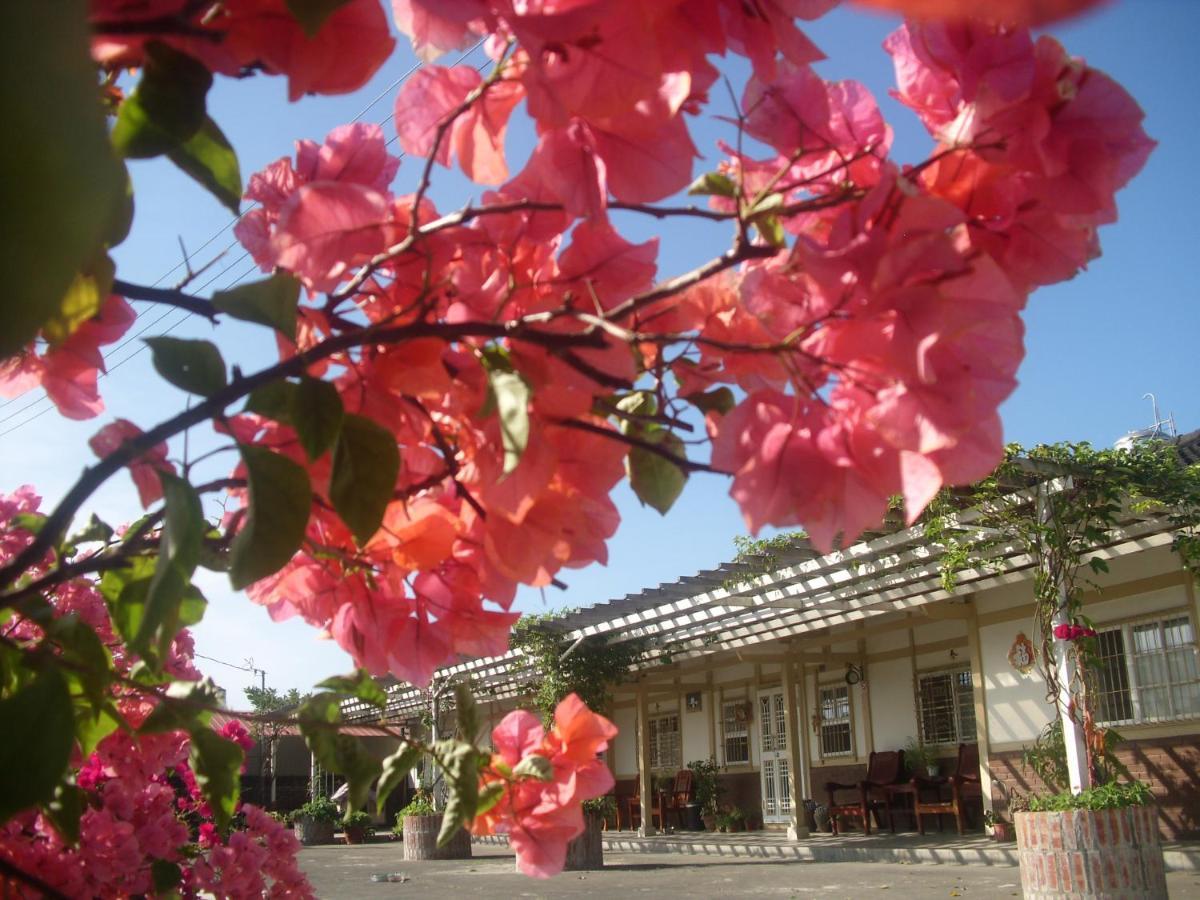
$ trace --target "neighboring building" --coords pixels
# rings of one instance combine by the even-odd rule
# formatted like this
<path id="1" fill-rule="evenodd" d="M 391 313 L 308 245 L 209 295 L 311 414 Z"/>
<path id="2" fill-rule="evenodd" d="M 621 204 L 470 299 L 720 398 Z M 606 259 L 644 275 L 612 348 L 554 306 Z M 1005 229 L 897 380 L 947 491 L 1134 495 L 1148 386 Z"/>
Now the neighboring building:
<path id="1" fill-rule="evenodd" d="M 1056 714 L 1036 665 L 1025 671 L 1022 634 L 1032 637 L 1032 560 L 1012 548 L 996 553 L 987 567 L 963 572 L 953 593 L 941 588 L 938 550 L 927 546 L 921 527 L 897 528 L 869 535 L 845 550 L 822 555 L 800 540 L 778 555 L 778 567 L 750 588 L 736 582 L 747 566 L 732 564 L 564 615 L 559 624 L 568 637 L 602 636 L 608 642 L 642 640 L 645 659 L 628 682 L 617 687 L 611 715 L 621 731 L 607 757 L 622 793 L 632 793 L 640 778 L 644 799 L 651 776 L 673 773 L 693 760 L 714 757 L 723 767 L 724 800 L 772 825 L 788 826 L 800 798 L 825 799 L 824 782 L 860 780 L 871 750 L 901 749 L 911 737 L 937 746 L 950 762 L 960 742 L 978 742 L 986 806 L 1004 808 L 1006 788 L 1027 792 L 1041 787 L 1022 763 L 1022 752 Z M 1196 585 L 1170 548 L 1173 534 L 1167 520 L 1133 511 L 1092 555 L 1107 562 L 1108 572 L 1094 576 L 1101 589 L 1085 595 L 1086 613 L 1097 625 L 1103 659 L 1098 717 L 1126 738 L 1118 754 L 1134 775 L 1150 784 L 1159 800 L 1163 834 L 1175 838 L 1200 837 L 1200 676 L 1196 637 L 1200 614 Z M 516 652 L 442 669 L 438 679 L 471 678 L 483 710 L 496 720 L 520 701 L 533 674 Z M 390 716 L 401 720 L 425 707 L 425 695 L 404 685 L 391 688 Z M 1178 439 L 1180 456 L 1191 463 L 1200 455 L 1200 431 Z M 968 512 L 958 519 L 963 530 L 974 527 Z"/>

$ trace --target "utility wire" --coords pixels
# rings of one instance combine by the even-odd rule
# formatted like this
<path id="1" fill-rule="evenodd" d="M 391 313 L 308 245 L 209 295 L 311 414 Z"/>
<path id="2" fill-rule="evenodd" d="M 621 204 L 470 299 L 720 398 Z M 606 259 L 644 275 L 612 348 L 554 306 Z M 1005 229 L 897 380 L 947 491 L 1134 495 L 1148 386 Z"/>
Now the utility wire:
<path id="1" fill-rule="evenodd" d="M 2 424 L 41 404 L 44 408 L 0 432 L 0 438 L 9 435 L 51 411 L 55 407 L 44 393 L 25 405 L 0 418 Z M 351 119 L 351 123 L 358 121 L 382 99 L 424 66 L 425 62 L 418 62 L 394 80 L 368 103 Z M 115 354 L 177 311 L 168 309 L 148 324 L 125 338 L 108 352 Z M 194 255 L 208 246 L 259 204 L 253 200 L 247 208 L 211 236 L 189 255 Z M 130 354 L 98 374 L 103 378 L 145 350 L 147 345 L 142 344 Z M 202 291 L 248 256 L 248 252 L 244 252 L 236 260 L 198 288 L 197 293 Z M 162 331 L 164 335 L 178 328 L 195 314 L 186 312 Z M 185 259 L 160 276 L 151 286 L 158 286 L 187 263 Z M 463 53 L 453 65 L 461 64 L 484 44 L 482 38 Z M 258 267 L 254 266 L 228 285 L 227 289 L 238 285 Z M 0 410 L 24 396 L 27 391 L 0 403 Z M 239 244 L 236 239 L 224 247 L 217 258 Z M 394 118 L 394 111 L 377 124 L 383 126 Z M 385 143 L 390 147 L 399 137 L 394 136 Z M 402 151 L 397 157 L 403 158 L 406 154 Z M 486 66 L 486 62 L 477 67 L 481 69 Z"/>

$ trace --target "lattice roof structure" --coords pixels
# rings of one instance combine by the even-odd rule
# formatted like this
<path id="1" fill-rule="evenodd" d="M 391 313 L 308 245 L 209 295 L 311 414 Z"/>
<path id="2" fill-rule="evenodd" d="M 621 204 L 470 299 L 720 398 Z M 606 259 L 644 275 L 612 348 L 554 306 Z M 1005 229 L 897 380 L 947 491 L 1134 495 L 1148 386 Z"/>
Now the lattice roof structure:
<path id="1" fill-rule="evenodd" d="M 941 562 L 945 548 L 928 541 L 924 526 L 891 521 L 881 531 L 869 532 L 849 546 L 823 555 L 802 537 L 769 556 L 770 572 L 751 561 L 731 562 L 619 598 L 584 606 L 550 622 L 568 640 L 641 641 L 643 649 L 636 671 L 728 651 L 739 651 L 782 638 L 822 635 L 839 626 L 913 611 L 927 605 L 962 598 L 978 590 L 1032 579 L 1036 561 L 1014 543 L 987 543 L 976 567 L 958 572 L 953 593 L 943 587 Z M 465 660 L 438 670 L 434 682 L 443 684 L 467 678 L 480 700 L 510 700 L 526 696 L 537 675 L 522 652 L 514 650 L 501 656 Z M 1106 560 L 1172 544 L 1174 527 L 1165 515 L 1126 508 L 1117 526 L 1093 550 L 1090 557 Z M 1016 479 L 1005 487 L 1001 504 L 1033 504 L 1041 491 L 1051 495 L 1068 485 L 1070 480 L 1044 466 L 1024 462 Z M 390 686 L 383 721 L 395 722 L 413 718 L 429 704 L 429 693 L 402 683 Z M 995 539 L 999 533 L 981 523 L 989 509 L 966 508 L 948 518 L 953 529 Z M 1177 449 L 1183 461 L 1200 460 L 1200 430 L 1177 441 Z M 378 709 L 353 701 L 342 708 L 348 718 L 380 718 Z"/>

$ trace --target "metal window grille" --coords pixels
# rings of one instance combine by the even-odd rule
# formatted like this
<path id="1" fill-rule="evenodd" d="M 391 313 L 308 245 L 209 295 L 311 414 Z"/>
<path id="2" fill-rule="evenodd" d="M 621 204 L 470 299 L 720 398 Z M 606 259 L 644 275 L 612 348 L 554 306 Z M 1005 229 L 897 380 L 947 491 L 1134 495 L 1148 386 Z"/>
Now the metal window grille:
<path id="1" fill-rule="evenodd" d="M 845 686 L 832 686 L 819 689 L 821 753 L 825 757 L 850 755 L 852 751 L 852 739 L 849 688 Z"/>
<path id="2" fill-rule="evenodd" d="M 648 732 L 650 747 L 650 761 L 652 769 L 678 769 L 681 765 L 681 746 L 679 724 L 679 718 L 677 714 L 652 717 L 648 724 Z"/>
<path id="3" fill-rule="evenodd" d="M 1185 614 L 1161 619 L 1137 622 L 1102 631 L 1097 638 L 1099 662 L 1095 667 L 1094 685 L 1099 695 L 1099 719 L 1106 724 L 1151 722 L 1200 716 L 1200 676 L 1194 630 L 1190 618 Z"/>
<path id="4" fill-rule="evenodd" d="M 954 744 L 974 738 L 976 729 L 971 670 L 969 668 L 921 674 L 918 679 L 918 694 L 922 743 L 929 744 Z"/>
<path id="5" fill-rule="evenodd" d="M 724 742 L 724 760 L 726 765 L 737 764 L 745 764 L 750 762 L 749 738 L 749 730 L 744 713 L 739 717 L 739 710 L 743 709 L 743 701 L 724 703 L 722 707 L 722 715 Z"/>

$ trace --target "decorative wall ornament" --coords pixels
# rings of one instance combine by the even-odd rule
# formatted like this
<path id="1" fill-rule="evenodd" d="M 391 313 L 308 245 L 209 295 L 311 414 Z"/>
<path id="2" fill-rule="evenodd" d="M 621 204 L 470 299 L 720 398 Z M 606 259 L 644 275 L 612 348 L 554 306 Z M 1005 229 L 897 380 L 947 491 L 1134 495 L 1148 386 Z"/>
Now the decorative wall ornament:
<path id="1" fill-rule="evenodd" d="M 696 712 L 701 711 L 703 707 L 702 700 L 702 691 L 688 692 L 685 699 L 686 703 L 686 710 L 689 712 Z"/>
<path id="2" fill-rule="evenodd" d="M 1030 639 L 1023 632 L 1017 634 L 1008 654 L 1008 659 L 1013 668 L 1023 675 L 1029 674 L 1036 662 L 1036 651 Z"/>

